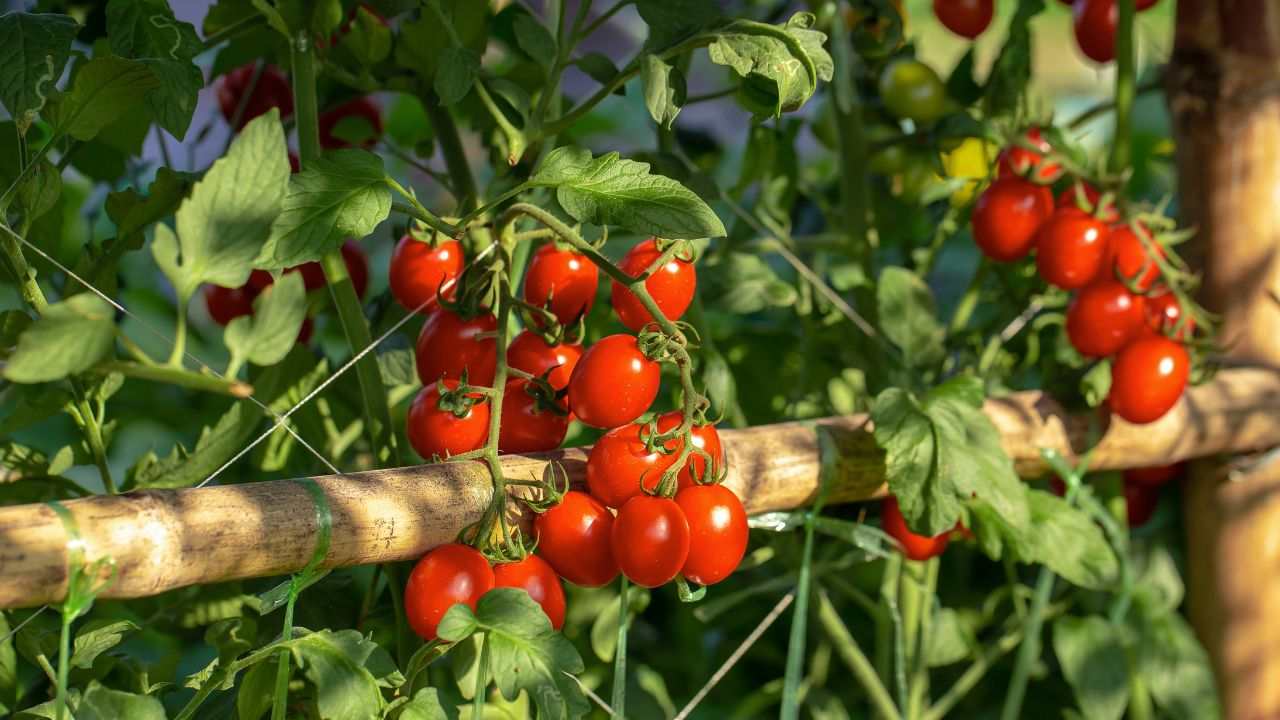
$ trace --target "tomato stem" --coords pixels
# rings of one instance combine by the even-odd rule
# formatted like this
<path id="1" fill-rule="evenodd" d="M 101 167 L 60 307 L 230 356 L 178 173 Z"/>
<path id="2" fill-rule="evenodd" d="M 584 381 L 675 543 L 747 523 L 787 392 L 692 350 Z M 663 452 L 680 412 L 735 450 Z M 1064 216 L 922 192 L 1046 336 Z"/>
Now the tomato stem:
<path id="1" fill-rule="evenodd" d="M 448 108 L 441 105 L 438 96 L 432 91 L 426 91 L 422 103 L 431 124 L 435 131 L 448 173 L 452 179 L 459 210 L 466 213 L 480 205 L 481 201 L 474 176 L 469 165 L 457 127 Z M 436 3 L 427 3 L 425 7 L 434 8 Z"/>
<path id="2" fill-rule="evenodd" d="M 1133 102 L 1136 95 L 1136 71 L 1134 29 L 1136 10 L 1135 0 L 1117 0 L 1118 16 L 1115 40 L 1116 62 L 1115 106 L 1115 121 L 1111 152 L 1107 169 L 1114 173 L 1119 173 L 1130 166 L 1131 150 L 1131 118 Z"/>
<path id="3" fill-rule="evenodd" d="M 879 720 L 899 720 L 901 716 L 890 695 L 871 663 L 858 645 L 854 637 L 840 618 L 839 614 L 825 591 L 820 589 L 817 595 L 817 618 L 835 650 L 848 666 L 862 686 Z"/>
<path id="4" fill-rule="evenodd" d="M 614 657 L 614 672 L 611 696 L 612 718 L 625 719 L 626 684 L 627 669 L 627 640 L 630 621 L 629 584 L 626 575 L 620 575 L 619 593 L 618 624 Z"/>
<path id="5" fill-rule="evenodd" d="M 481 644 L 481 649 L 477 669 L 477 674 L 474 689 L 473 708 L 471 718 L 483 718 L 489 679 L 488 667 L 489 663 L 490 643 L 489 633 L 485 631 Z"/>

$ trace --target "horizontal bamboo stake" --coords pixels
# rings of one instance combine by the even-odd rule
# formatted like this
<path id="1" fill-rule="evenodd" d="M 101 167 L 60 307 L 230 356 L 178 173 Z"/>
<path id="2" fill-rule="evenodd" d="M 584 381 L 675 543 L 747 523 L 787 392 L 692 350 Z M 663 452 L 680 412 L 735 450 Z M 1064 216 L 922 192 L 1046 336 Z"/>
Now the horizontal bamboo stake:
<path id="1" fill-rule="evenodd" d="M 188 585 L 293 573 L 311 560 L 317 537 L 316 512 L 307 488 L 295 481 L 284 480 L 176 491 L 149 491 L 64 502 L 78 526 L 87 561 L 113 557 L 118 573 L 102 596 L 121 598 L 148 596 Z M 1049 447 L 1071 458 L 1084 447 L 1093 424 L 1101 439 L 1092 456 L 1093 469 L 1114 469 L 1164 464 L 1194 457 L 1280 446 L 1280 372 L 1256 368 L 1221 371 L 1212 381 L 1189 391 L 1179 406 L 1155 424 L 1135 426 L 1097 414 L 1070 415 L 1042 392 L 1025 392 L 987 401 L 985 411 L 998 429 L 1020 475 L 1033 478 L 1045 471 L 1039 449 Z M 340 567 L 416 558 L 435 545 L 451 541 L 462 528 L 478 519 L 492 492 L 484 464 L 466 461 L 314 478 L 326 496 L 332 515 L 331 544 L 323 566 Z M 842 452 L 841 485 L 830 489 L 833 502 L 871 499 L 883 493 L 883 463 L 862 415 L 721 431 L 729 460 L 727 485 L 740 495 L 750 513 L 796 508 L 809 502 L 817 490 L 820 462 L 816 424 L 833 428 Z M 67 536 L 61 521 L 47 504 L 0 508 L 0 609 L 53 603 L 64 595 L 68 573 Z M 551 462 L 558 462 L 575 482 L 583 479 L 586 453 L 581 447 L 539 455 L 503 457 L 507 476 L 521 481 L 541 478 Z"/>

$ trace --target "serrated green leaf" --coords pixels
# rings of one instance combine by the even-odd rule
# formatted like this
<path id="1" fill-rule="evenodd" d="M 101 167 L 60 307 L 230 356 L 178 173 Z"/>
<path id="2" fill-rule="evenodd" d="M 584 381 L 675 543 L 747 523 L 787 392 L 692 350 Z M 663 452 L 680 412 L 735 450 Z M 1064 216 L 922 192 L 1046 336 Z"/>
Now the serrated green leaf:
<path id="1" fill-rule="evenodd" d="M 115 335 L 114 310 L 98 296 L 86 293 L 74 296 L 49 306 L 43 315 L 21 334 L 17 346 L 4 369 L 6 379 L 18 383 L 32 383 L 56 380 L 87 370 L 112 351 Z"/>
<path id="2" fill-rule="evenodd" d="M 719 262 L 708 270 L 709 277 L 707 298 L 711 305 L 725 312 L 736 314 L 750 314 L 774 307 L 789 307 L 797 301 L 798 294 L 794 286 L 780 279 L 774 270 L 760 255 L 731 251 L 723 255 Z"/>
<path id="3" fill-rule="evenodd" d="M 194 27 L 188 23 L 178 21 L 167 3 L 160 0 L 111 0 L 107 7 L 107 30 L 115 55 L 141 60 L 152 72 L 159 84 L 146 95 L 147 104 L 160 126 L 180 141 L 184 138 L 195 110 L 198 94 L 204 84 L 203 73 L 191 60 L 204 49 Z"/>
<path id="4" fill-rule="evenodd" d="M 325 154 L 292 178 L 279 215 L 271 227 L 270 235 L 257 260 L 261 268 L 280 269 L 320 259 L 327 253 L 338 249 L 346 237 L 363 238 L 371 233 L 390 214 L 391 198 L 381 157 L 360 149 L 346 149 Z"/>
<path id="5" fill-rule="evenodd" d="M 1149 615 L 1145 613 L 1138 615 L 1139 635 L 1136 651 L 1136 665 L 1161 713 L 1157 716 L 1180 720 L 1216 720 L 1223 716 L 1212 669 L 1207 653 L 1184 618 L 1176 612 L 1157 612 Z"/>
<path id="6" fill-rule="evenodd" d="M 577 674 L 584 669 L 582 659 L 569 641 L 553 629 L 547 616 L 523 589 L 497 587 L 480 598 L 474 613 L 465 604 L 456 604 L 448 611 L 438 627 L 440 637 L 455 643 L 477 632 L 486 632 L 490 655 L 490 673 L 505 698 L 513 701 L 521 691 L 527 692 L 537 707 L 539 718 L 577 718 L 588 712 L 590 707 L 578 684 L 564 673 Z"/>
<path id="7" fill-rule="evenodd" d="M 249 668 L 240 681 L 236 697 L 237 716 L 239 720 L 257 720 L 267 714 L 272 706 L 277 666 L 276 662 L 260 662 Z"/>
<path id="8" fill-rule="evenodd" d="M 879 323 L 884 335 L 903 351 L 904 360 L 909 367 L 924 369 L 933 366 L 942 359 L 944 331 L 937 319 L 934 300 L 931 290 L 918 276 L 905 268 L 890 266 L 883 269 L 876 287 L 876 293 Z"/>
<path id="9" fill-rule="evenodd" d="M 556 41 L 547 28 L 535 17 L 528 13 L 518 13 L 513 22 L 513 29 L 519 48 L 545 70 L 553 66 L 557 58 L 557 48 Z"/>
<path id="10" fill-rule="evenodd" d="M 81 668 L 90 668 L 99 655 L 117 645 L 124 637 L 138 628 L 137 624 L 129 620 L 94 619 L 87 622 L 77 631 L 73 646 L 71 666 Z"/>
<path id="11" fill-rule="evenodd" d="M 236 367 L 247 361 L 260 366 L 269 366 L 281 361 L 295 344 L 306 315 L 307 305 L 306 292 L 301 272 L 284 274 L 254 299 L 252 315 L 235 318 L 225 329 L 224 340 L 231 354 L 231 364 Z"/>
<path id="12" fill-rule="evenodd" d="M 78 67 L 69 92 L 60 98 L 52 115 L 58 131 L 82 141 L 92 140 L 106 127 L 141 106 L 149 93 L 160 87 L 160 82 L 152 70 L 143 62 L 109 55 L 95 57 Z"/>
<path id="13" fill-rule="evenodd" d="M 1117 720 L 1123 716 L 1129 700 L 1128 662 L 1120 630 L 1100 616 L 1075 617 L 1065 616 L 1054 622 L 1052 638 L 1055 655 L 1085 717 L 1100 720 Z"/>
<path id="14" fill-rule="evenodd" d="M 478 54 L 468 48 L 448 47 L 441 51 L 439 58 L 439 64 L 434 81 L 434 89 L 442 105 L 451 105 L 460 101 L 471 91 L 480 69 L 480 59 Z"/>
<path id="15" fill-rule="evenodd" d="M 124 717 L 133 720 L 166 720 L 165 708 L 157 697 L 135 694 L 109 689 L 101 685 L 96 681 L 91 681 L 80 700 L 75 713 L 76 720 L 119 720 Z"/>
<path id="16" fill-rule="evenodd" d="M 315 703 L 322 718 L 341 718 L 345 720 L 379 719 L 384 701 L 375 678 L 364 665 L 378 645 L 365 638 L 356 630 L 310 632 L 290 644 L 290 650 L 306 678 L 317 690 Z"/>
<path id="17" fill-rule="evenodd" d="M 684 74 L 678 69 L 662 60 L 657 54 L 646 54 L 641 61 L 641 75 L 646 107 L 654 121 L 664 128 L 670 129 L 687 98 L 687 88 Z"/>
<path id="18" fill-rule="evenodd" d="M 390 387 L 403 386 L 414 386 L 421 384 L 416 371 L 414 352 L 411 348 L 387 350 L 376 355 L 384 384 Z"/>
<path id="19" fill-rule="evenodd" d="M 399 716 L 399 720 L 450 720 L 443 707 L 438 697 L 438 692 L 436 688 L 423 688 L 417 692 L 409 702 L 402 706 Z"/>
<path id="20" fill-rule="evenodd" d="M 655 52 L 664 50 L 702 30 L 717 24 L 721 17 L 717 3 L 713 0 L 684 0 L 680 3 L 669 0 L 637 0 L 635 4 L 638 12 L 650 29 L 645 45 L 646 50 Z"/>
<path id="21" fill-rule="evenodd" d="M 252 262 L 280 214 L 290 172 L 284 136 L 277 109 L 273 109 L 249 122 L 232 143 L 225 156 L 217 160 L 201 180 L 195 184 L 188 199 L 181 204 L 176 215 L 177 249 L 152 247 L 154 253 L 182 298 L 189 298 L 200 283 L 212 283 L 227 287 L 238 287 L 246 282 L 252 269 Z M 155 245 L 161 240 L 158 232 Z"/>
<path id="22" fill-rule="evenodd" d="M 38 113 L 42 110 L 64 70 L 70 56 L 71 44 L 80 28 L 74 19 L 65 15 L 10 12 L 0 17 L 0 101 L 24 134 Z"/>
<path id="23" fill-rule="evenodd" d="M 716 33 L 716 38 L 708 47 L 709 58 L 714 62 L 731 68 L 747 81 L 748 89 L 756 94 L 768 107 L 768 114 L 776 116 L 799 109 L 816 91 L 819 80 L 829 81 L 833 75 L 834 63 L 824 48 L 826 35 L 811 28 L 815 20 L 811 13 L 798 13 L 778 30 L 790 37 L 790 43 L 778 37 L 777 33 L 755 24 L 734 23 Z"/>
<path id="24" fill-rule="evenodd" d="M 191 62 L 149 58 L 140 61 L 151 70 L 159 85 L 146 95 L 147 105 L 158 124 L 178 140 L 184 139 L 195 111 L 200 90 L 204 87 L 204 78 L 200 68 Z"/>
<path id="25" fill-rule="evenodd" d="M 614 225 L 640 233 L 669 238 L 723 237 L 726 233 L 723 224 L 707 204 L 693 192 L 673 179 L 650 173 L 650 164 L 623 159 L 616 151 L 593 159 L 589 150 L 564 145 L 549 153 L 531 180 L 536 185 L 555 188 L 560 206 L 578 221 L 600 225 Z"/>
<path id="26" fill-rule="evenodd" d="M 1101 530 L 1086 513 L 1053 494 L 1024 487 L 1030 516 L 1026 527 L 1013 528 L 984 503 L 975 503 L 972 507 L 978 520 L 977 528 L 978 536 L 988 554 L 998 554 L 999 548 L 1007 549 L 1017 561 L 1044 565 L 1073 584 L 1092 589 L 1106 589 L 1114 582 L 1119 570 L 1117 559 Z M 983 540 L 984 536 L 992 533 L 996 536 Z"/>
<path id="27" fill-rule="evenodd" d="M 191 187 L 188 178 L 166 167 L 157 168 L 156 176 L 147 190 L 147 196 L 142 196 L 134 187 L 108 194 L 105 204 L 107 215 L 115 223 L 118 236 L 131 235 L 175 212 Z"/>
<path id="28" fill-rule="evenodd" d="M 390 54 L 392 38 L 390 28 L 363 5 L 357 5 L 356 12 L 350 30 L 339 40 L 339 46 L 345 49 L 363 65 L 370 66 L 382 62 Z"/>

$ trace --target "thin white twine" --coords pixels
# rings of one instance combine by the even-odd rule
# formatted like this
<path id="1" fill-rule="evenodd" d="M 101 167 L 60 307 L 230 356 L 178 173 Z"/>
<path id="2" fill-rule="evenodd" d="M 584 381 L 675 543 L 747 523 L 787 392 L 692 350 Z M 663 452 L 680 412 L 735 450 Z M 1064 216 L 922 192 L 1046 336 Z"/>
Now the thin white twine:
<path id="1" fill-rule="evenodd" d="M 794 601 L 795 589 L 781 598 L 771 611 L 764 617 L 760 623 L 743 641 L 681 711 L 675 716 L 674 720 L 685 720 L 705 697 L 714 687 L 760 638 L 764 633 L 790 605 Z"/>
<path id="2" fill-rule="evenodd" d="M 566 671 L 562 671 L 563 674 L 574 680 L 585 694 L 612 718 L 614 716 L 614 712 L 611 706 L 607 703 L 588 687 L 576 676 Z"/>
<path id="3" fill-rule="evenodd" d="M 49 607 L 48 605 L 44 605 L 37 610 L 16 626 L 2 638 L 0 638 L 0 643 L 4 643 L 19 632 L 24 627 Z"/>
<path id="4" fill-rule="evenodd" d="M 100 290 L 14 231 L 6 224 L 0 223 L 2 229 L 25 246 L 30 248 L 61 271 L 77 281 L 90 291 L 139 324 L 150 333 L 168 343 L 172 344 L 174 340 L 162 331 L 157 329 Z M 334 474 L 341 474 L 339 470 L 323 455 L 305 440 L 290 426 L 285 426 L 286 431 L 296 439 L 299 443 L 313 454 Z M 219 379 L 230 381 L 189 351 L 184 349 L 184 356 Z M 250 394 L 246 398 L 272 416 L 279 419 L 279 414 Z M 178 312 L 185 312 L 187 308 L 179 308 Z"/>

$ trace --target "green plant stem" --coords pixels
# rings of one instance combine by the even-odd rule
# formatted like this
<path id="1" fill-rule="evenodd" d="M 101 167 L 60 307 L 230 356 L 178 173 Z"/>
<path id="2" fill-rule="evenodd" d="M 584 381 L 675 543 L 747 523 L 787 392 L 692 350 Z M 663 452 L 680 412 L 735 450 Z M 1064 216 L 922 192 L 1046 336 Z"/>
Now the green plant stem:
<path id="1" fill-rule="evenodd" d="M 70 653 L 71 646 L 70 642 L 72 618 L 70 614 L 64 610 L 61 614 L 61 625 L 59 641 L 59 652 L 55 693 L 55 720 L 63 720 L 66 716 L 66 708 Z"/>
<path id="2" fill-rule="evenodd" d="M 921 717 L 928 702 L 929 680 L 927 650 L 930 635 L 939 566 L 939 559 L 935 557 L 925 562 L 923 566 L 923 583 L 918 592 L 919 605 L 918 610 L 916 641 L 912 652 L 912 673 L 909 687 L 906 717 L 915 720 Z"/>
<path id="3" fill-rule="evenodd" d="M 833 92 L 839 144 L 839 175 L 842 221 L 847 243 L 844 253 L 861 264 L 868 277 L 872 277 L 872 261 L 868 236 L 868 216 L 871 205 L 865 169 L 868 155 L 859 97 L 855 85 L 858 57 L 853 51 L 848 33 L 843 31 L 843 16 L 837 12 L 830 15 L 833 26 L 829 29 L 834 66 Z"/>
<path id="4" fill-rule="evenodd" d="M 454 238 L 461 232 L 460 228 L 445 221 L 429 211 L 423 206 L 397 182 L 388 177 L 388 183 L 393 188 L 409 199 L 409 203 L 393 203 L 391 208 L 393 212 L 397 212 L 419 220 L 433 229 Z"/>
<path id="5" fill-rule="evenodd" d="M 927 611 L 925 595 L 925 563 L 904 559 L 899 584 L 899 596 L 901 604 L 903 639 L 906 655 L 904 664 L 907 677 L 907 704 L 903 707 L 907 718 L 915 718 L 912 712 L 918 692 L 917 685 L 917 670 L 920 660 L 921 639 L 924 633 L 923 618 Z"/>
<path id="6" fill-rule="evenodd" d="M 311 40 L 306 32 L 297 34 L 291 46 L 296 121 L 301 163 L 303 167 L 319 158 L 318 110 L 315 91 L 315 71 Z M 355 368 L 364 407 L 365 425 L 375 457 L 380 465 L 399 460 L 390 414 L 376 355 L 370 352 L 358 361 Z M 320 263 L 351 353 L 356 355 L 372 344 L 372 337 L 359 299 L 346 269 L 346 264 L 340 249 L 336 248 L 324 255 Z"/>
<path id="7" fill-rule="evenodd" d="M 272 720 L 284 720 L 287 705 L 288 685 L 290 674 L 290 660 L 291 652 L 287 649 L 282 649 L 279 655 L 271 715 Z M 286 604 L 281 637 L 281 642 L 288 642 L 292 639 L 293 621 L 294 610 L 300 587 L 297 576 L 291 580 L 290 594 Z"/>
<path id="8" fill-rule="evenodd" d="M 26 260 L 22 250 L 18 234 L 6 224 L 0 223 L 3 230 L 0 234 L 0 248 L 4 253 L 7 260 L 15 272 L 19 293 L 25 303 L 31 307 L 37 314 L 42 315 L 48 306 L 47 300 L 37 281 L 35 273 Z"/>
<path id="9" fill-rule="evenodd" d="M 252 385 L 233 379 L 226 379 L 185 369 L 159 365 L 146 365 L 138 362 L 126 361 L 108 361 L 95 366 L 93 372 L 105 374 L 119 373 L 127 377 L 183 387 L 194 390 L 242 398 L 250 396 L 253 390 Z"/>
<path id="10" fill-rule="evenodd" d="M 485 632 L 481 645 L 481 650 L 479 658 L 475 683 L 471 717 L 480 720 L 484 717 L 484 711 L 489 681 L 488 667 L 489 663 L 490 643 L 489 633 Z"/>
<path id="11" fill-rule="evenodd" d="M 112 495 L 118 494 L 118 490 L 110 470 L 100 426 L 96 415 L 85 398 L 86 394 L 78 381 L 73 380 L 72 385 L 76 400 L 76 413 L 79 417 L 79 423 L 103 483 L 105 492 Z"/>
<path id="12" fill-rule="evenodd" d="M 907 707 L 906 656 L 903 638 L 903 629 L 904 625 L 899 605 L 899 592 L 904 560 L 900 554 L 894 552 L 885 562 L 885 567 L 881 582 L 880 593 L 892 623 L 891 643 L 893 683 L 896 689 L 899 707 Z"/>
<path id="13" fill-rule="evenodd" d="M 811 587 L 813 549 L 815 536 L 815 519 L 821 510 L 825 494 L 823 485 L 818 492 L 818 497 L 805 518 L 805 534 L 789 637 L 779 720 L 795 720 L 799 717 L 800 699 L 800 684 L 806 652 L 808 610 Z"/>
<path id="14" fill-rule="evenodd" d="M 848 666 L 864 689 L 877 717 L 881 720 L 898 720 L 900 715 L 889 693 L 875 669 L 861 650 L 855 639 L 840 618 L 838 613 L 824 590 L 817 593 L 817 618 L 837 653 Z"/>
<path id="15" fill-rule="evenodd" d="M 172 350 L 167 363 L 172 368 L 182 368 L 185 353 L 187 333 L 187 311 L 189 298 L 179 297 L 176 312 L 175 335 Z"/>
<path id="16" fill-rule="evenodd" d="M 1150 694 L 1145 678 L 1137 669 L 1131 667 L 1129 674 L 1129 691 L 1128 719 L 1133 720 L 1150 720 L 1155 717 Z"/>
<path id="17" fill-rule="evenodd" d="M 475 179 L 468 162 L 457 127 L 449 110 L 440 104 L 439 99 L 433 91 L 427 91 L 423 100 L 425 110 L 434 130 L 441 149 L 447 170 L 452 180 L 461 213 L 468 212 L 481 204 L 481 200 Z"/>
<path id="18" fill-rule="evenodd" d="M 575 43 L 580 39 L 588 37 L 595 32 L 606 23 L 618 12 L 628 6 L 633 4 L 634 0 L 621 0 L 599 16 L 584 28 L 575 39 Z"/>
<path id="19" fill-rule="evenodd" d="M 213 48 L 225 41 L 232 39 L 241 33 L 252 29 L 265 22 L 265 17 L 260 13 L 253 13 L 237 21 L 206 37 L 202 44 L 205 50 Z"/>
<path id="20" fill-rule="evenodd" d="M 962 331 L 967 325 L 977 307 L 981 295 L 982 285 L 988 269 L 988 265 L 985 259 L 980 262 L 965 291 L 958 303 L 947 329 L 948 335 L 953 335 Z"/>
<path id="21" fill-rule="evenodd" d="M 1021 716 L 1021 710 L 1032 667 L 1040 656 L 1041 648 L 1041 633 L 1046 607 L 1052 590 L 1055 578 L 1054 573 L 1046 567 L 1041 569 L 1034 592 L 1026 621 L 1024 634 L 1008 689 L 1000 720 L 1018 720 Z"/>
<path id="22" fill-rule="evenodd" d="M 1115 115 L 1115 127 L 1108 167 L 1111 172 L 1119 172 L 1130 166 L 1131 158 L 1131 116 L 1136 86 L 1136 70 L 1134 34 L 1134 22 L 1136 11 L 1135 0 L 1118 0 L 1118 20 L 1115 39 L 1116 54 Z"/>
<path id="23" fill-rule="evenodd" d="M 1116 102 L 1113 98 L 1098 103 L 1086 109 L 1067 123 L 1066 128 L 1073 130 L 1078 130 L 1095 118 L 1116 108 Z M 1163 86 L 1163 77 L 1156 77 L 1135 87 L 1135 97 L 1143 95 L 1160 90 Z"/>
<path id="24" fill-rule="evenodd" d="M 630 622 L 629 585 L 628 580 L 625 575 L 621 575 L 619 590 L 619 620 L 614 658 L 614 670 L 610 704 L 613 711 L 612 717 L 620 720 L 625 717 L 626 686 L 627 668 L 627 640 Z"/>

